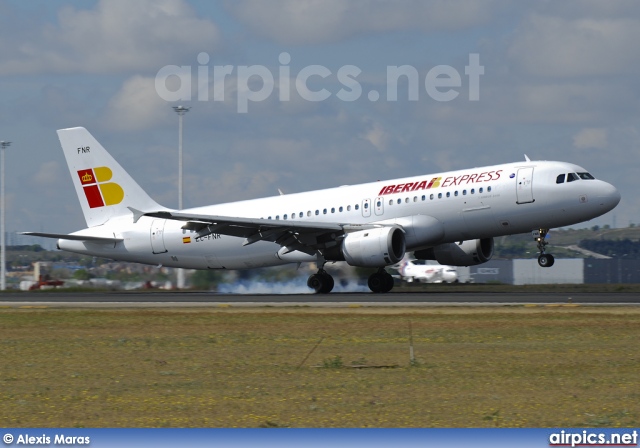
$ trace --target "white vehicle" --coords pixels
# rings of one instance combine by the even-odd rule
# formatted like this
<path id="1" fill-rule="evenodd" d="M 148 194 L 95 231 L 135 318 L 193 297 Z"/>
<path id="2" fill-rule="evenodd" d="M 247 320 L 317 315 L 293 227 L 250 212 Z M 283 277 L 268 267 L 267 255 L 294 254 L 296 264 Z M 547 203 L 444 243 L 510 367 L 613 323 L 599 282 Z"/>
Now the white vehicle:
<path id="1" fill-rule="evenodd" d="M 410 283 L 416 281 L 423 283 L 453 283 L 458 281 L 457 267 L 453 266 L 442 265 L 434 261 L 428 260 L 406 259 L 405 257 L 395 268 L 398 272 L 401 279 Z"/>
<path id="2" fill-rule="evenodd" d="M 553 265 L 553 256 L 545 253 L 545 236 L 550 228 L 570 225 L 589 220 L 612 210 L 620 202 L 620 194 L 615 187 L 590 175 L 584 168 L 571 163 L 527 160 L 520 162 L 405 178 L 179 210 L 170 209 L 157 204 L 110 155 L 86 129 L 78 127 L 57 131 L 88 227 L 70 234 L 25 232 L 29 235 L 57 238 L 60 250 L 126 261 L 193 269 L 243 269 L 306 262 L 317 263 L 319 271 L 309 277 L 308 286 L 319 293 L 329 293 L 333 287 L 333 278 L 323 269 L 326 262 L 345 261 L 352 266 L 379 268 L 367 281 L 372 292 L 389 292 L 393 286 L 393 279 L 383 268 L 399 262 L 407 251 L 413 251 L 417 259 L 436 259 L 439 263 L 454 266 L 470 266 L 488 261 L 493 255 L 493 237 L 534 231 L 540 252 L 539 263 L 545 267 Z"/>

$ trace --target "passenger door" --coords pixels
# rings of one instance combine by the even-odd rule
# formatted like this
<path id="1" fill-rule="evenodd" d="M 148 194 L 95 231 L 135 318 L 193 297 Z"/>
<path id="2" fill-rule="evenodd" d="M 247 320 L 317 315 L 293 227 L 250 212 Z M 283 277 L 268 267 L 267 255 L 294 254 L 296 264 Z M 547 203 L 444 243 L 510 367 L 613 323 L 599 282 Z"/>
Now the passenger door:
<path id="1" fill-rule="evenodd" d="M 533 175 L 534 168 L 532 166 L 528 168 L 520 168 L 517 173 L 517 183 L 516 187 L 517 199 L 517 203 L 521 204 L 534 202 L 532 187 Z"/>
<path id="2" fill-rule="evenodd" d="M 362 213 L 363 217 L 370 217 L 371 215 L 371 200 L 369 199 L 364 199 L 362 202 Z"/>

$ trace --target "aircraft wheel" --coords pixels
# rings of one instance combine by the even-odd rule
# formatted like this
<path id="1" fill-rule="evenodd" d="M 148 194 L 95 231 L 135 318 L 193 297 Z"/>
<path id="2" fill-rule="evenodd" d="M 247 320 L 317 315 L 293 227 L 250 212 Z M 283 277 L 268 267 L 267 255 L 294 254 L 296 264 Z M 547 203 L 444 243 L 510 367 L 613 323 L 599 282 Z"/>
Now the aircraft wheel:
<path id="1" fill-rule="evenodd" d="M 378 273 L 377 272 L 369 276 L 368 281 L 368 286 L 370 290 L 374 293 L 381 293 L 384 285 L 384 280 L 382 276 Z"/>
<path id="2" fill-rule="evenodd" d="M 322 275 L 326 283 L 325 284 L 325 288 L 320 292 L 323 293 L 328 293 L 332 291 L 334 287 L 335 282 L 332 276 L 325 272 L 324 272 L 320 275 Z"/>
<path id="3" fill-rule="evenodd" d="M 325 272 L 319 272 L 308 277 L 307 286 L 315 291 L 316 294 L 324 294 L 328 293 L 333 289 L 334 285 L 334 280 L 330 275 Z"/>
<path id="4" fill-rule="evenodd" d="M 384 281 L 384 286 L 381 292 L 386 293 L 391 291 L 394 285 L 394 279 L 389 273 L 385 272 L 382 274 Z"/>
<path id="5" fill-rule="evenodd" d="M 384 293 L 388 292 L 392 289 L 394 285 L 394 281 L 392 276 L 383 270 L 375 273 L 370 276 L 368 280 L 368 286 L 371 291 L 375 293 Z"/>
<path id="6" fill-rule="evenodd" d="M 538 260 L 539 266 L 544 267 L 550 267 L 554 265 L 555 260 L 552 254 L 541 254 L 538 258 Z"/>

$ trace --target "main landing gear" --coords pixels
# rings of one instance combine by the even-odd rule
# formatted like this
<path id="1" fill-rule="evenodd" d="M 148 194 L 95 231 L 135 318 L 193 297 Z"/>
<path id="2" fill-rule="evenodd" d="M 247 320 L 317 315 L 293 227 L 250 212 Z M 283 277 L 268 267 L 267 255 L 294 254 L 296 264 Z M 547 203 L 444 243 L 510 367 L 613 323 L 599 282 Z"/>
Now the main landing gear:
<path id="1" fill-rule="evenodd" d="M 334 281 L 333 277 L 326 272 L 323 268 L 320 268 L 317 274 L 313 274 L 309 277 L 307 282 L 307 286 L 312 289 L 318 294 L 325 294 L 330 293 L 334 286 Z"/>
<path id="2" fill-rule="evenodd" d="M 554 265 L 555 260 L 553 255 L 545 253 L 546 246 L 548 243 L 546 239 L 549 229 L 539 229 L 532 232 L 534 239 L 537 243 L 538 249 L 540 253 L 538 257 L 538 262 L 539 266 L 544 267 L 550 267 Z"/>
<path id="3" fill-rule="evenodd" d="M 334 285 L 334 281 L 331 275 L 329 274 L 321 267 L 317 273 L 310 276 L 307 282 L 307 286 L 315 291 L 316 294 L 326 294 L 332 291 Z M 385 293 L 391 291 L 394 285 L 394 280 L 392 276 L 386 272 L 385 268 L 380 268 L 377 272 L 371 275 L 368 280 L 368 285 L 371 291 L 375 293 Z"/>
<path id="4" fill-rule="evenodd" d="M 368 280 L 368 285 L 371 291 L 375 293 L 385 293 L 390 292 L 394 285 L 394 280 L 392 276 L 383 268 L 379 268 L 377 272 L 371 275 Z"/>

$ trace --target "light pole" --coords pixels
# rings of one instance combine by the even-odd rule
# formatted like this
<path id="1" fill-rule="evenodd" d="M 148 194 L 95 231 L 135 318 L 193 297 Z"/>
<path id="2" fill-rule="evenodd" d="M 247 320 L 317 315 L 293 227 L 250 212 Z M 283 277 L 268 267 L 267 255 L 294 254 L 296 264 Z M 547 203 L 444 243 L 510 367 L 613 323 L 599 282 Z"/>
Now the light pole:
<path id="1" fill-rule="evenodd" d="M 0 290 L 6 290 L 6 257 L 5 234 L 5 157 L 5 148 L 10 146 L 11 142 L 4 141 L 0 141 L 0 199 L 0 265 L 1 263 L 0 272 Z"/>
<path id="2" fill-rule="evenodd" d="M 179 200 L 178 209 L 181 210 L 183 209 L 183 137 L 183 117 L 190 109 L 190 107 L 186 107 L 179 105 L 181 106 L 173 106 L 174 111 L 178 114 L 179 118 L 179 156 L 178 167 L 179 171 L 178 176 L 178 188 Z M 177 272 L 177 289 L 183 289 L 185 285 L 184 270 L 179 268 Z"/>

